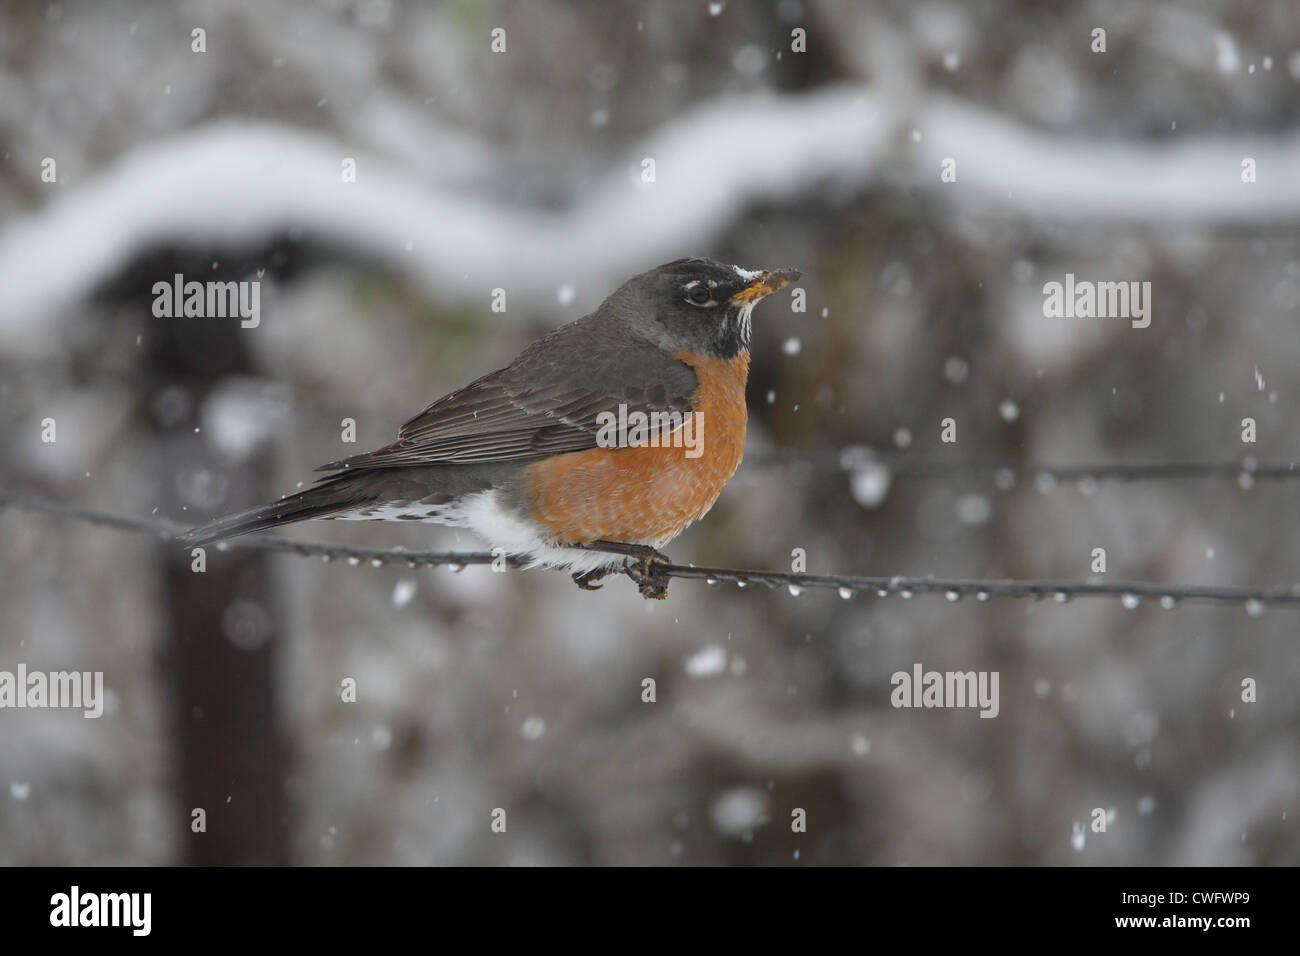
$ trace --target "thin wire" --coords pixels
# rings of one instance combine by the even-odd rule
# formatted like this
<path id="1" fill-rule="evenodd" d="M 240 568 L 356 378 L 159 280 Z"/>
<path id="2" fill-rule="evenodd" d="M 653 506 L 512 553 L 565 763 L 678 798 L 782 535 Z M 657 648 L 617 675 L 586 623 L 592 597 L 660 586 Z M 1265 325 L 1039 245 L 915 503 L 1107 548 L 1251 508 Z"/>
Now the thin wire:
<path id="1" fill-rule="evenodd" d="M 370 563 L 375 566 L 404 562 L 411 566 L 460 566 L 488 564 L 501 559 L 490 552 L 408 552 L 401 548 L 386 549 L 351 546 L 341 546 L 259 535 L 251 535 L 219 542 L 212 547 L 219 551 L 238 549 L 321 557 L 325 560 L 343 559 L 352 564 Z M 9 507 L 30 512 L 50 514 L 131 531 L 148 533 L 167 541 L 190 529 L 190 525 L 161 518 L 140 518 L 118 515 L 77 506 L 43 500 L 0 490 L 0 510 Z M 508 556 L 507 561 L 511 566 L 522 567 L 522 561 Z"/>
<path id="2" fill-rule="evenodd" d="M 864 445 L 835 448 L 796 449 L 790 448 L 757 450 L 745 455 L 745 467 L 750 468 L 854 472 L 881 466 L 897 476 L 929 480 L 991 481 L 1003 490 L 1009 490 L 1028 478 L 1034 480 L 1041 491 L 1069 482 L 1077 482 L 1081 490 L 1090 491 L 1093 484 L 1104 481 L 1127 482 L 1212 479 L 1235 480 L 1247 487 L 1257 481 L 1300 480 L 1300 462 L 1260 462 L 1249 456 L 1236 461 L 1128 464 L 1045 464 L 1010 460 L 977 462 L 919 458 L 893 450 L 879 450 Z M 327 403 L 317 395 L 289 386 L 290 402 L 304 404 L 330 413 L 340 407 Z M 135 373 L 125 368 L 98 368 L 90 371 L 104 377 L 125 382 L 134 381 Z M 242 375 L 240 381 L 255 387 L 285 388 L 284 383 L 264 376 Z M 15 374 L 32 371 L 30 364 L 6 366 L 6 371 Z M 403 414 L 400 410 L 390 409 L 380 412 L 396 419 Z M 46 362 L 50 366 L 66 367 L 66 363 Z M 87 374 L 81 368 L 76 375 Z"/>
<path id="3" fill-rule="evenodd" d="M 1238 461 L 1134 464 L 1043 464 L 1012 461 L 958 462 L 916 458 L 894 452 L 879 452 L 866 447 L 848 446 L 841 449 L 787 449 L 763 451 L 746 457 L 745 465 L 853 472 L 880 467 L 902 476 L 926 479 L 990 480 L 1002 487 L 1012 487 L 1022 479 L 1033 478 L 1040 486 L 1075 481 L 1086 489 L 1089 484 L 1106 480 L 1126 482 L 1158 480 L 1233 479 L 1246 486 L 1260 480 L 1300 480 L 1300 462 L 1261 462 L 1248 457 Z"/>
<path id="4" fill-rule="evenodd" d="M 1171 586 L 1141 582 L 1114 583 L 1063 581 L 946 579 L 931 577 L 821 575 L 669 564 L 658 568 L 663 577 L 734 583 L 741 587 L 785 588 L 794 596 L 806 589 L 835 589 L 843 599 L 862 592 L 907 598 L 921 594 L 942 594 L 951 602 L 971 595 L 981 602 L 993 597 L 1049 598 L 1061 604 L 1077 597 L 1119 597 L 1126 608 L 1136 608 L 1144 598 L 1157 598 L 1163 608 L 1189 601 L 1243 604 L 1248 613 L 1256 616 L 1267 605 L 1300 606 L 1300 585 L 1270 588 L 1207 586 Z M 464 566 L 490 564 L 503 558 L 490 552 L 424 552 L 331 545 L 265 536 L 247 536 L 220 543 L 216 549 L 250 549 L 345 560 L 351 565 L 370 564 L 376 567 L 404 563 L 410 567 L 448 566 L 454 570 Z M 0 491 L 0 507 L 61 516 L 126 530 L 151 533 L 167 541 L 189 526 L 165 519 L 128 517 Z M 518 558 L 505 558 L 511 568 L 523 567 Z"/>

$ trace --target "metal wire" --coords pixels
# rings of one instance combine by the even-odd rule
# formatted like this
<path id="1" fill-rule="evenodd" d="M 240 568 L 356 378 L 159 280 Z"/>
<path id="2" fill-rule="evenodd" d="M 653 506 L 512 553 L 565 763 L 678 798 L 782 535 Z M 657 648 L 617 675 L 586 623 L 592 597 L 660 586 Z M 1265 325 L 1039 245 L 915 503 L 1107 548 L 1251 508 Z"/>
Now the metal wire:
<path id="1" fill-rule="evenodd" d="M 1208 462 L 1113 464 L 1048 464 L 1009 460 L 977 462 L 924 458 L 891 448 L 878 449 L 865 445 L 852 445 L 836 448 L 754 450 L 745 455 L 745 468 L 854 472 L 862 469 L 883 468 L 896 476 L 935 481 L 991 482 L 1003 490 L 1010 490 L 1028 480 L 1041 492 L 1074 483 L 1081 492 L 1089 493 L 1097 483 L 1184 480 L 1234 480 L 1247 487 L 1258 481 L 1300 480 L 1300 462 L 1261 462 L 1250 456 L 1234 461 Z M 293 402 L 320 410 L 328 408 L 321 397 L 266 377 L 244 375 L 240 380 L 252 386 L 286 389 Z M 129 368 L 101 368 L 79 370 L 77 374 L 94 374 L 124 383 L 133 382 L 137 373 Z M 32 363 L 5 365 L 6 374 L 33 374 Z M 39 375 L 49 374 L 47 368 L 67 369 L 64 362 L 47 362 L 34 368 Z M 389 409 L 383 412 L 395 420 L 404 415 L 401 409 Z"/>
<path id="2" fill-rule="evenodd" d="M 972 595 L 979 602 L 995 597 L 1050 599 L 1058 603 L 1085 597 L 1117 597 L 1130 609 L 1138 607 L 1144 599 L 1153 599 L 1167 609 L 1187 602 L 1236 603 L 1255 616 L 1267 606 L 1300 606 L 1300 584 L 1284 587 L 1173 586 L 1146 582 L 945 579 L 932 577 L 821 575 L 669 564 L 658 569 L 667 578 L 703 580 L 711 584 L 730 582 L 742 588 L 784 589 L 794 596 L 805 590 L 834 590 L 845 600 L 862 593 L 905 598 L 939 594 L 953 602 Z M 352 565 L 427 567 L 446 566 L 454 570 L 471 565 L 487 565 L 503 559 L 491 552 L 426 552 L 333 545 L 256 535 L 228 540 L 215 546 L 217 550 L 248 549 L 319 557 L 326 561 L 343 560 Z M 162 518 L 136 518 L 0 491 L 0 507 L 61 516 L 126 530 L 149 533 L 169 541 L 189 526 Z M 514 569 L 523 566 L 517 558 L 505 558 Z"/>
<path id="3" fill-rule="evenodd" d="M 863 446 L 848 446 L 840 449 L 782 450 L 762 451 L 745 457 L 746 466 L 852 472 L 864 469 L 883 468 L 894 474 L 911 478 L 946 480 L 991 481 L 1006 490 L 1030 478 L 1042 490 L 1075 481 L 1084 492 L 1100 481 L 1133 482 L 1171 480 L 1230 479 L 1247 486 L 1257 481 L 1300 479 L 1300 462 L 1260 462 L 1249 456 L 1238 461 L 1130 464 L 1048 464 L 1012 461 L 967 462 L 916 458 L 898 452 L 882 452 Z"/>

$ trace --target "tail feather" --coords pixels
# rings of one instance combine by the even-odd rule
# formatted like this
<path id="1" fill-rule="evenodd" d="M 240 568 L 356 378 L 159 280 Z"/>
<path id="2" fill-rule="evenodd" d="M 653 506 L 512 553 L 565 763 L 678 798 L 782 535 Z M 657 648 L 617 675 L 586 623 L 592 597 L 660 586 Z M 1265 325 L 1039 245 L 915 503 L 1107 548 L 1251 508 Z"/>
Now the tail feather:
<path id="1" fill-rule="evenodd" d="M 271 529 L 286 524 L 343 513 L 373 502 L 378 496 L 373 488 L 367 489 L 367 482 L 355 480 L 361 476 L 354 474 L 322 479 L 321 484 L 259 507 L 226 516 L 196 527 L 178 537 L 186 545 L 201 546 L 223 539 Z"/>

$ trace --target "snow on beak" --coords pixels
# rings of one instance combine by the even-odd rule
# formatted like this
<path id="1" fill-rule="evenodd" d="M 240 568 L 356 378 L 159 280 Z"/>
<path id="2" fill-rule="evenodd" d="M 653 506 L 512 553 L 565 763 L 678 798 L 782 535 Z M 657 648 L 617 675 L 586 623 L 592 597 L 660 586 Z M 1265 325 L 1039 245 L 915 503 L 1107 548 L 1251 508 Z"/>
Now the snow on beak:
<path id="1" fill-rule="evenodd" d="M 782 289 L 791 282 L 801 278 L 801 272 L 793 269 L 786 269 L 771 271 L 746 272 L 737 268 L 736 271 L 748 282 L 743 288 L 730 297 L 729 304 L 735 306 L 742 306 L 756 303 L 763 298 Z"/>

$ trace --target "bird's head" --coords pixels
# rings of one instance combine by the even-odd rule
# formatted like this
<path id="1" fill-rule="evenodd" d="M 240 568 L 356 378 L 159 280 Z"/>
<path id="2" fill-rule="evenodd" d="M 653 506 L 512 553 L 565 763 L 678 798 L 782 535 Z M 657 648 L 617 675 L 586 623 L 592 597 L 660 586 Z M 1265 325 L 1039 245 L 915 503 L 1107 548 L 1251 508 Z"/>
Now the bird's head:
<path id="1" fill-rule="evenodd" d="M 683 349 L 715 358 L 729 359 L 749 349 L 751 337 L 751 313 L 758 302 L 801 276 L 797 270 L 751 271 L 701 256 L 667 263 L 631 279 L 610 298 L 610 303 L 626 316 L 637 315 L 638 331 L 671 353 Z"/>

